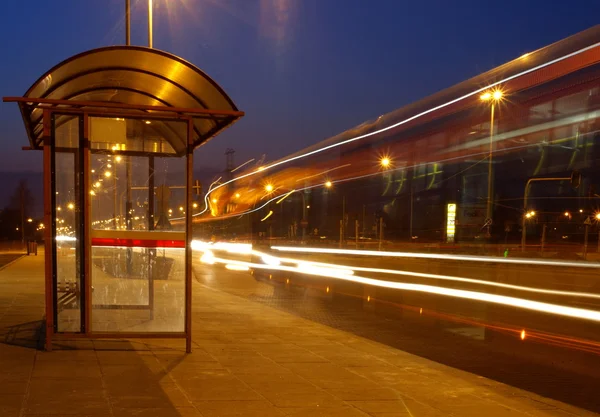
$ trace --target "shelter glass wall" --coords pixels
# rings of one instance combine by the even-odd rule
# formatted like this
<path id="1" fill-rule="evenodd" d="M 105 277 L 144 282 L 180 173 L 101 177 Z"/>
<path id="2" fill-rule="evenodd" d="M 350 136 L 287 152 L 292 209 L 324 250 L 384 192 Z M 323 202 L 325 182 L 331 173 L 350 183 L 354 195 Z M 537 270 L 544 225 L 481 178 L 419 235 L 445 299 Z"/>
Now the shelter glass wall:
<path id="1" fill-rule="evenodd" d="M 92 150 L 90 166 L 91 259 L 92 300 L 91 327 L 93 332 L 183 332 L 185 324 L 185 205 L 185 158 L 174 157 L 172 148 L 163 137 L 164 125 L 149 120 L 93 117 L 90 121 L 90 146 Z M 186 122 L 169 122 L 168 128 L 186 134 Z"/>
<path id="2" fill-rule="evenodd" d="M 55 248 L 56 261 L 54 274 L 55 302 L 55 318 L 56 332 L 82 332 L 83 296 L 84 289 L 81 278 L 83 254 L 81 245 L 77 238 L 81 232 L 81 223 L 82 207 L 80 203 L 82 181 L 80 167 L 82 154 L 79 147 L 80 125 L 80 118 L 76 117 L 65 118 L 57 115 L 53 118 L 54 132 L 54 146 L 53 195 L 55 215 L 53 229 L 56 243 Z"/>

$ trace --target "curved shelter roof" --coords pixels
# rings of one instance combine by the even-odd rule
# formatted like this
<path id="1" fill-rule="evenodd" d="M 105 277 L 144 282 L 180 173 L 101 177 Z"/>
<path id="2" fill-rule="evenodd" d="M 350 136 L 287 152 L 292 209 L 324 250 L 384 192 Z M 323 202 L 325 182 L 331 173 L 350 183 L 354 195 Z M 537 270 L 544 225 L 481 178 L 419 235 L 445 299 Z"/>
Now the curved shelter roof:
<path id="1" fill-rule="evenodd" d="M 18 100 L 32 148 L 40 148 L 43 138 L 42 114 L 44 108 L 52 108 L 57 113 L 62 109 L 76 108 L 85 110 L 92 114 L 96 110 L 102 108 L 117 112 L 126 112 L 149 116 L 168 113 L 173 116 L 152 124 L 152 129 L 169 144 L 175 154 L 184 154 L 187 148 L 187 129 L 181 129 L 181 121 L 176 121 L 184 116 L 193 120 L 193 147 L 201 145 L 243 116 L 229 97 L 215 81 L 194 65 L 172 54 L 159 50 L 136 46 L 113 46 L 86 51 L 65 60 L 48 71 L 35 82 L 24 95 L 24 99 L 6 98 L 5 102 Z M 71 114 L 56 117 L 72 118 Z M 27 98 L 37 99 L 28 103 Z"/>

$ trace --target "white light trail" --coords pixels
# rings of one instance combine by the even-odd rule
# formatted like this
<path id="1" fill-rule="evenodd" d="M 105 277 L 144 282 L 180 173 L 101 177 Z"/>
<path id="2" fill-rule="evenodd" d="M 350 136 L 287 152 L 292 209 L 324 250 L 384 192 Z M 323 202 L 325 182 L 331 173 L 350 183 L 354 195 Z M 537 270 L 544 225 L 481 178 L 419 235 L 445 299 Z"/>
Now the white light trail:
<path id="1" fill-rule="evenodd" d="M 238 170 L 244 166 L 250 163 L 256 159 L 254 158 L 251 159 L 247 161 L 235 168 L 236 169 L 231 170 L 231 172 L 234 172 Z"/>
<path id="2" fill-rule="evenodd" d="M 483 256 L 442 254 L 382 251 L 326 248 L 289 247 L 287 246 L 273 246 L 271 249 L 283 252 L 312 253 L 363 256 L 388 257 L 449 260 L 458 261 L 487 262 L 513 264 L 532 265 L 555 266 L 560 266 L 584 268 L 600 268 L 600 264 L 588 262 L 561 261 L 555 260 L 534 260 L 518 258 L 506 258 Z"/>
<path id="3" fill-rule="evenodd" d="M 226 264 L 225 267 L 226 269 L 236 271 L 247 271 L 250 269 L 249 266 L 245 265 L 235 264 Z"/>
<path id="4" fill-rule="evenodd" d="M 301 273 L 307 275 L 337 279 L 378 287 L 426 293 L 485 302 L 514 307 L 545 313 L 600 322 L 600 311 L 585 309 L 535 301 L 521 298 L 501 295 L 429 285 L 391 281 L 376 279 L 349 274 L 347 270 L 338 268 L 304 268 L 288 266 L 272 266 L 243 261 L 223 259 L 215 257 L 213 261 L 227 265 L 259 269 L 272 269 L 284 271 Z"/>

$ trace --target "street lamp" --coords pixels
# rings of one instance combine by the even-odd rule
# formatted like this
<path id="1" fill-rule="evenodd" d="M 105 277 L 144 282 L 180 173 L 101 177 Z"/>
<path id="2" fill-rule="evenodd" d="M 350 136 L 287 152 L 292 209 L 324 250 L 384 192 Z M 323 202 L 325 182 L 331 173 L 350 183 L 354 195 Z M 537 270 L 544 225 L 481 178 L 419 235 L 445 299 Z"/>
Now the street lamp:
<path id="1" fill-rule="evenodd" d="M 391 164 L 391 160 L 389 157 L 385 156 L 380 159 L 380 163 L 381 167 L 386 168 L 388 168 Z"/>
<path id="2" fill-rule="evenodd" d="M 325 185 L 326 188 L 331 188 L 333 184 L 332 183 L 331 181 L 326 181 L 324 185 Z"/>
<path id="3" fill-rule="evenodd" d="M 486 217 L 487 233 L 488 237 L 491 237 L 490 230 L 492 219 L 492 199 L 493 177 L 493 168 L 492 164 L 493 160 L 493 145 L 494 123 L 494 115 L 495 105 L 502 100 L 504 94 L 501 90 L 497 89 L 483 93 L 480 97 L 481 102 L 490 102 L 490 136 L 488 168 L 488 188 Z"/>
<path id="4" fill-rule="evenodd" d="M 274 191 L 272 190 L 274 189 L 272 184 L 267 184 L 265 187 L 266 192 L 270 193 L 270 192 Z"/>

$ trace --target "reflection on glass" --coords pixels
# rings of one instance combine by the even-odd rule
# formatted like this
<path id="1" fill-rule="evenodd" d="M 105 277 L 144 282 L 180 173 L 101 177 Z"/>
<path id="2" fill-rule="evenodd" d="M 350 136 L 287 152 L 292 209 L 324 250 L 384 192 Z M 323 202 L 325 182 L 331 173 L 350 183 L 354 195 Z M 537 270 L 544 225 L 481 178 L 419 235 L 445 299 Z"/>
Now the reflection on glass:
<path id="1" fill-rule="evenodd" d="M 171 234 L 178 231 L 184 232 L 186 212 L 178 208 L 185 205 L 185 159 L 176 157 L 172 148 L 167 148 L 164 127 L 159 123 L 145 123 L 141 120 L 124 119 L 90 118 L 91 134 L 90 189 L 92 244 L 92 303 L 91 326 L 93 332 L 184 332 L 185 288 L 184 248 L 157 248 L 159 242 L 165 240 L 183 242 L 185 233 Z M 186 123 L 169 121 L 169 135 L 187 134 Z"/>
<path id="2" fill-rule="evenodd" d="M 81 292 L 80 267 L 82 254 L 76 239 L 79 229 L 80 208 L 78 204 L 79 198 L 78 186 L 79 182 L 78 169 L 79 165 L 78 130 L 78 119 L 65 120 L 63 115 L 62 120 L 57 117 L 55 133 L 55 169 L 54 176 L 56 216 L 55 220 L 56 248 L 56 281 L 57 319 L 56 324 L 58 332 L 79 332 L 81 328 Z"/>

